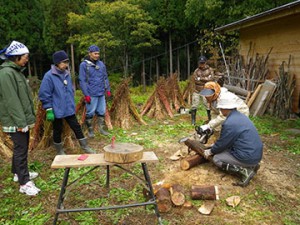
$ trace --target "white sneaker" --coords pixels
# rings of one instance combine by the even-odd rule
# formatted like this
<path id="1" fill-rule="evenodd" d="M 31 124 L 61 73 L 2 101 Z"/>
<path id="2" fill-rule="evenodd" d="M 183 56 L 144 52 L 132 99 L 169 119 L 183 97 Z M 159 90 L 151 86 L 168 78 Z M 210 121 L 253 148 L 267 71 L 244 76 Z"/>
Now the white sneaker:
<path id="1" fill-rule="evenodd" d="M 36 178 L 39 174 L 36 172 L 29 172 L 29 179 L 31 180 Z M 14 182 L 18 182 L 19 178 L 18 180 L 18 175 L 16 174 L 14 174 L 13 180 Z"/>
<path id="2" fill-rule="evenodd" d="M 26 195 L 33 196 L 37 195 L 40 191 L 40 189 L 35 186 L 35 185 L 32 181 L 28 181 L 25 185 L 21 185 L 19 190 L 21 193 L 25 193 Z"/>

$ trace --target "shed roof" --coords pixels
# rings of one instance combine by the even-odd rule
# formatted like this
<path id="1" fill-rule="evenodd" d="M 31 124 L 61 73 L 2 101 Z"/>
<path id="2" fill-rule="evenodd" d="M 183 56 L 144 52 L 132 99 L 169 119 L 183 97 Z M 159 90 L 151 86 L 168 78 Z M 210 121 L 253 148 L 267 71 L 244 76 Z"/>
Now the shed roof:
<path id="1" fill-rule="evenodd" d="M 251 26 L 260 24 L 268 21 L 277 19 L 291 15 L 297 14 L 300 13 L 300 0 L 298 0 L 293 2 L 274 8 L 269 10 L 240 20 L 223 26 L 221 27 L 216 28 L 215 31 L 222 32 L 228 31 L 237 30 Z"/>

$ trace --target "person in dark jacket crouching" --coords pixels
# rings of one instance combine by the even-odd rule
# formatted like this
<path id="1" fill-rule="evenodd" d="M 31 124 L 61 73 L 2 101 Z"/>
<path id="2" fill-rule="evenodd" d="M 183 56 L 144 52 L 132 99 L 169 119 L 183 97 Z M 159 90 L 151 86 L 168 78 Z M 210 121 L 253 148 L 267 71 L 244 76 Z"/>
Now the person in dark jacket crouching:
<path id="1" fill-rule="evenodd" d="M 75 115 L 75 108 L 74 91 L 73 87 L 70 73 L 68 69 L 69 63 L 69 59 L 67 53 L 63 50 L 53 53 L 53 65 L 51 65 L 51 69 L 45 74 L 40 87 L 39 94 L 39 98 L 41 101 L 44 109 L 46 109 L 46 120 L 53 122 L 53 135 L 54 145 L 57 151 L 58 156 L 66 154 L 63 148 L 63 144 L 61 138 L 63 127 L 63 119 L 67 122 L 70 127 L 74 132 L 76 137 L 79 141 L 81 148 L 87 153 L 92 154 L 96 152 L 87 145 L 87 139 L 84 135 Z"/>
<path id="2" fill-rule="evenodd" d="M 231 101 L 231 95 L 229 93 L 221 96 L 218 102 L 217 107 L 226 118 L 222 126 L 220 137 L 210 149 L 205 150 L 204 154 L 206 158 L 213 155 L 213 163 L 219 168 L 230 173 L 240 176 L 242 180 L 235 184 L 244 187 L 248 185 L 250 181 L 255 175 L 260 167 L 259 162 L 261 161 L 263 152 L 263 145 L 256 128 L 252 122 L 248 117 L 236 110 L 238 105 Z"/>

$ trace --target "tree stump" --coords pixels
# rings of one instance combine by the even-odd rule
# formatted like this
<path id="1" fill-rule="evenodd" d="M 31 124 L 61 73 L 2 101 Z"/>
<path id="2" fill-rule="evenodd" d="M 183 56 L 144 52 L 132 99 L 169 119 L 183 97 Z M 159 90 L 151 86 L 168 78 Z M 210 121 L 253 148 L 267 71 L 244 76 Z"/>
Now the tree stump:
<path id="1" fill-rule="evenodd" d="M 104 159 L 109 162 L 116 163 L 122 163 L 120 164 L 134 162 L 140 160 L 143 156 L 143 146 L 131 143 L 116 143 L 114 144 L 108 145 L 103 148 L 105 152 L 104 153 Z"/>

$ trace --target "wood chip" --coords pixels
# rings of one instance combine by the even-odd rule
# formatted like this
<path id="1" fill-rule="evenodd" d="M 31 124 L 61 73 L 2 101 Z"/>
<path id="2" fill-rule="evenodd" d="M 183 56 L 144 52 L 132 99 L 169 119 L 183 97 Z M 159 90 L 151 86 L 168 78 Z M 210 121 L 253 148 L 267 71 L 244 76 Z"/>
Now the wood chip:
<path id="1" fill-rule="evenodd" d="M 212 213 L 210 212 L 212 212 L 215 205 L 215 201 L 206 201 L 198 210 L 201 214 L 208 215 Z"/>
<path id="2" fill-rule="evenodd" d="M 228 206 L 232 206 L 233 208 L 237 206 L 237 204 L 238 206 L 241 200 L 239 196 L 231 196 L 232 197 L 228 197 L 226 200 L 226 202 Z"/>

